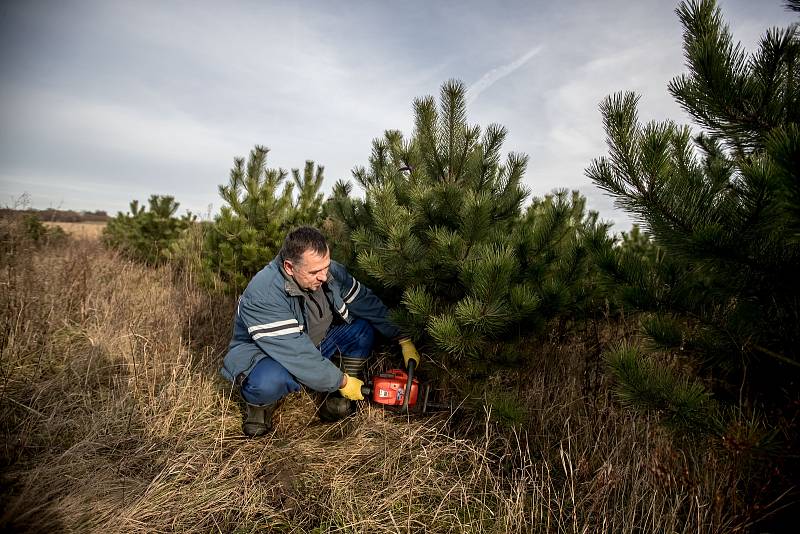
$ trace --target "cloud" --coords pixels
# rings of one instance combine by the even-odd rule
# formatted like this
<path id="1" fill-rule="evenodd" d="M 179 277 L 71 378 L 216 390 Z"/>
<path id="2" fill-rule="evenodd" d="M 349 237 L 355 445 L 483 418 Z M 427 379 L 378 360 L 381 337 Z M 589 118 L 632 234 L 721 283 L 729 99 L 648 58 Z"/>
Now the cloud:
<path id="1" fill-rule="evenodd" d="M 500 80 L 510 75 L 528 62 L 532 58 L 540 53 L 543 48 L 540 44 L 522 56 L 511 63 L 492 69 L 484 74 L 478 81 L 469 86 L 467 93 L 467 103 L 469 104 L 476 100 L 480 94 Z"/>
<path id="2" fill-rule="evenodd" d="M 3 156 L 4 167 L 26 155 L 31 156 L 34 148 L 45 149 L 49 155 L 73 155 L 76 161 L 92 162 L 97 155 L 105 154 L 127 163 L 144 160 L 172 163 L 178 165 L 204 165 L 214 161 L 218 156 L 231 154 L 237 148 L 230 135 L 187 114 L 176 111 L 167 112 L 142 106 L 134 107 L 115 102 L 107 102 L 44 90 L 37 90 L 21 87 L 11 91 L 1 91 L 4 103 L 0 108 L 0 116 L 5 122 L 14 126 L 13 132 L 0 135 L 4 145 L 0 152 Z M 49 163 L 46 158 L 38 164 Z M 36 163 L 29 158 L 27 163 Z"/>
<path id="3" fill-rule="evenodd" d="M 633 4 L 620 0 L 600 3 L 583 0 L 567 5 L 517 1 L 506 3 L 502 10 L 474 0 L 456 14 L 446 7 L 414 1 L 400 10 L 372 2 L 343 10 L 318 1 L 296 5 L 267 2 L 223 4 L 180 0 L 150 9 L 137 4 L 88 0 L 77 6 L 44 8 L 35 3 L 12 3 L 0 23 L 0 162 L 0 193 L 8 195 L 29 191 L 38 204 L 124 209 L 131 198 L 145 199 L 149 193 L 172 194 L 187 208 L 204 211 L 209 202 L 218 203 L 217 185 L 226 182 L 233 156 L 245 156 L 255 143 L 270 146 L 269 166 L 290 169 L 311 158 L 325 167 L 325 190 L 369 159 L 370 141 L 388 128 L 413 131 L 412 100 L 436 92 L 444 79 L 474 80 L 468 89 L 470 119 L 477 124 L 501 123 L 508 128 L 507 149 L 531 154 L 527 183 L 540 195 L 555 187 L 577 187 L 611 204 L 582 174 L 586 165 L 606 151 L 598 102 L 610 92 L 631 88 L 643 96 L 640 106 L 642 120 L 682 117 L 666 91 L 666 80 L 682 70 L 679 24 L 670 4 L 653 0 Z M 748 8 L 748 14 L 737 18 L 740 25 L 766 8 Z M 770 17 L 781 21 L 786 15 L 778 5 Z M 535 58 L 535 68 L 524 68 Z"/>

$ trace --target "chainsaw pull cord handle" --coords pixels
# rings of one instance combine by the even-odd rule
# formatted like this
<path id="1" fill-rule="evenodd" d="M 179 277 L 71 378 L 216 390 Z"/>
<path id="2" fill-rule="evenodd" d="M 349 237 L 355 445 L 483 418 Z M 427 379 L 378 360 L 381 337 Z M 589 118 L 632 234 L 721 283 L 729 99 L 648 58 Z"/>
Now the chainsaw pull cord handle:
<path id="1" fill-rule="evenodd" d="M 401 413 L 408 414 L 408 405 L 411 394 L 411 391 L 413 383 L 414 373 L 414 369 L 416 365 L 416 360 L 410 359 L 408 363 L 407 374 L 408 376 L 404 394 L 403 403 L 401 409 Z"/>

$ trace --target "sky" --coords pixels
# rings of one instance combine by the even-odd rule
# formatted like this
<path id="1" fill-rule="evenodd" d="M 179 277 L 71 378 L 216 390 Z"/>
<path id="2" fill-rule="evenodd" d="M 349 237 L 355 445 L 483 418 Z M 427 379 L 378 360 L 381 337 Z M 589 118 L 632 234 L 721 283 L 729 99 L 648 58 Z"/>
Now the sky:
<path id="1" fill-rule="evenodd" d="M 627 230 L 633 221 L 583 174 L 587 166 L 607 151 L 598 105 L 607 94 L 630 89 L 641 95 L 639 119 L 692 123 L 666 91 L 669 80 L 685 71 L 676 2 L 660 0 L 480 1 L 315 1 L 275 2 L 3 0 L 0 4 L 0 206 L 86 210 L 127 211 L 130 200 L 146 201 L 151 194 L 172 195 L 181 206 L 207 219 L 223 205 L 217 186 L 227 183 L 234 157 L 245 157 L 256 144 L 269 147 L 268 167 L 302 168 L 307 159 L 325 167 L 325 193 L 339 179 L 350 180 L 353 167 L 367 165 L 372 140 L 390 128 L 413 133 L 412 101 L 418 97 L 437 94 L 445 80 L 460 79 L 468 88 L 468 123 L 484 126 L 497 122 L 509 130 L 502 152 L 523 152 L 530 158 L 524 184 L 538 197 L 556 188 L 578 189 L 587 197 L 588 207 L 615 224 L 615 230 Z M 787 26 L 797 18 L 778 0 L 718 0 L 735 39 L 752 52 L 767 27 Z"/>

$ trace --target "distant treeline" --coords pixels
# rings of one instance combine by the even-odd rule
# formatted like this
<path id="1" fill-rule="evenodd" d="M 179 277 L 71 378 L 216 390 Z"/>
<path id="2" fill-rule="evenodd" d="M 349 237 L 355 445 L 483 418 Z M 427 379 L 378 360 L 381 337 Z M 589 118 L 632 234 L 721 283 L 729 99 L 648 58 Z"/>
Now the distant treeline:
<path id="1" fill-rule="evenodd" d="M 30 209 L 19 210 L 6 208 L 0 208 L 0 217 L 7 218 L 17 216 L 24 214 L 32 214 L 42 221 L 59 222 L 107 222 L 110 218 L 106 211 L 99 210 L 95 211 L 82 211 L 47 209 L 44 210 Z"/>

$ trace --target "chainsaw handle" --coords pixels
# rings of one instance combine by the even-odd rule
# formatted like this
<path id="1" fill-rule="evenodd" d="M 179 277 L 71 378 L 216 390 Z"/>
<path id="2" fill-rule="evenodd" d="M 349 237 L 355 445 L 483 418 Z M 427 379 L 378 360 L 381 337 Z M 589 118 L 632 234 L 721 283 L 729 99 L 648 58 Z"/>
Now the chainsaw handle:
<path id="1" fill-rule="evenodd" d="M 401 413 L 408 414 L 408 405 L 411 394 L 411 391 L 413 383 L 414 374 L 414 370 L 416 366 L 416 361 L 410 358 L 408 362 L 407 374 L 408 376 L 404 394 L 403 403 L 401 409 Z"/>

